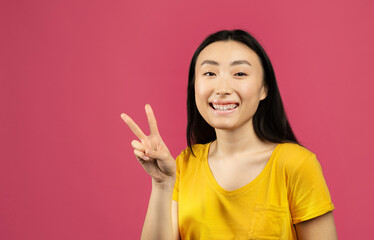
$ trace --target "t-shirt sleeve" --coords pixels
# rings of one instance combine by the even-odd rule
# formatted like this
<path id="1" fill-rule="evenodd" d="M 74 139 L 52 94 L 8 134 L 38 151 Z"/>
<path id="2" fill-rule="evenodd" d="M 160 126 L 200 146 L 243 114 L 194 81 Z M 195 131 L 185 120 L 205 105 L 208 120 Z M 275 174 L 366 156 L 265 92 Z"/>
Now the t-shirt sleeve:
<path id="1" fill-rule="evenodd" d="M 295 224 L 317 217 L 335 209 L 333 203 L 332 203 L 330 194 L 324 178 L 321 166 L 314 153 L 310 156 L 294 163 L 288 175 L 288 196 L 293 223 Z"/>
<path id="2" fill-rule="evenodd" d="M 178 155 L 175 161 L 176 161 L 176 181 L 174 186 L 172 200 L 178 201 L 179 192 L 180 174 L 181 165 L 184 157 L 185 157 L 185 154 L 186 150 L 184 150 Z"/>

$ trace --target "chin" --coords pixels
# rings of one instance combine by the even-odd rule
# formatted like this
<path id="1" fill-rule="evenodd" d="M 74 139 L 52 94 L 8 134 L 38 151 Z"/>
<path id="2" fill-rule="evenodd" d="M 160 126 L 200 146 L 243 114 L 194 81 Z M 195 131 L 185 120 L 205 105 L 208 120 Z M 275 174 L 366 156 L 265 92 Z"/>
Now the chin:
<path id="1" fill-rule="evenodd" d="M 231 124 L 225 124 L 221 123 L 219 124 L 208 124 L 211 126 L 215 129 L 218 130 L 223 130 L 228 131 L 236 129 L 236 126 Z"/>
<path id="2" fill-rule="evenodd" d="M 209 121 L 208 124 L 217 130 L 230 131 L 238 130 L 240 127 L 240 129 L 246 131 L 244 130 L 248 128 L 246 127 L 251 127 L 252 121 L 248 120 L 243 122 L 239 121 L 234 121 L 234 119 L 226 119 L 226 121 L 222 119 L 220 120 L 222 121 L 217 121 L 217 119 L 212 120 L 214 121 Z"/>

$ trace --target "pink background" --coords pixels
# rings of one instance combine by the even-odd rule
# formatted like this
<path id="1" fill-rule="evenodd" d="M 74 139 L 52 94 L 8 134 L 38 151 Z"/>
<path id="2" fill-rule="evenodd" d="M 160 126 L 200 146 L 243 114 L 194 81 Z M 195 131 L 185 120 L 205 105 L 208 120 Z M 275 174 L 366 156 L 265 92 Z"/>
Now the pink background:
<path id="1" fill-rule="evenodd" d="M 289 119 L 296 134 L 303 144 L 316 154 L 321 164 L 336 208 L 334 215 L 340 239 L 367 239 L 372 236 L 373 194 L 373 160 L 371 156 L 374 119 L 372 93 L 374 88 L 373 59 L 374 50 L 373 17 L 374 4 L 371 0 L 257 1 L 180 1 L 107 1 L 49 1 L 45 0 L 27 1 L 2 0 L 0 7 L 1 36 L 0 41 L 1 154 L 0 159 L 0 238 L 5 240 L 128 239 L 139 239 L 148 203 L 151 186 L 149 177 L 134 157 L 130 143 L 135 137 L 119 116 L 123 112 L 129 114 L 148 133 L 144 104 L 150 103 L 155 111 L 161 135 L 175 158 L 186 146 L 185 134 L 186 122 L 186 92 L 188 69 L 193 52 L 207 35 L 221 29 L 243 28 L 253 33 L 264 46 L 273 63 L 282 96 Z"/>

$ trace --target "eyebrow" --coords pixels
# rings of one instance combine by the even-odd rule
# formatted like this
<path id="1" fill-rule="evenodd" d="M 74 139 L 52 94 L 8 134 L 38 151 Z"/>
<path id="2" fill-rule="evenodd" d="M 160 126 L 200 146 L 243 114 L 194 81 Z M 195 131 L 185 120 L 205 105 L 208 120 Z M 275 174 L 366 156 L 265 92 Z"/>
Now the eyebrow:
<path id="1" fill-rule="evenodd" d="M 251 65 L 248 61 L 244 60 L 237 60 L 232 62 L 231 62 L 230 66 L 238 65 L 243 64 L 248 64 L 250 67 Z M 201 65 L 206 64 L 219 65 L 219 63 L 215 61 L 211 60 L 204 60 Z"/>

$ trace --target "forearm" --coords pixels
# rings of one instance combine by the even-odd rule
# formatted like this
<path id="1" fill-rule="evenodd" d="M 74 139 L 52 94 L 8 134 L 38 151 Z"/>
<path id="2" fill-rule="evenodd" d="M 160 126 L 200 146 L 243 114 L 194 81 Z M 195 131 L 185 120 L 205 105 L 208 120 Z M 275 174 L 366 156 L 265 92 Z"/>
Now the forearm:
<path id="1" fill-rule="evenodd" d="M 151 240 L 160 239 L 165 240 L 172 239 L 173 232 L 172 227 L 172 196 L 173 192 L 174 182 L 169 183 L 165 184 L 158 184 L 152 181 L 152 190 L 149 202 L 149 204 L 145 220 L 143 227 L 141 238 L 143 240 Z"/>

